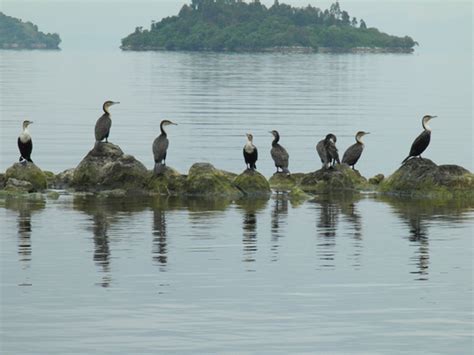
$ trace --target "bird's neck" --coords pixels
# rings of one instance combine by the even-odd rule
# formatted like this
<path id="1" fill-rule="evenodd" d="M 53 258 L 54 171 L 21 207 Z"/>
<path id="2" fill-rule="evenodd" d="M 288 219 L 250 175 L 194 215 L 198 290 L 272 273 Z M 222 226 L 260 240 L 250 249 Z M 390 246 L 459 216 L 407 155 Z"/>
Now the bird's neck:
<path id="1" fill-rule="evenodd" d="M 364 144 L 362 140 L 362 137 L 358 136 L 356 136 L 356 142 L 363 145 Z"/>
<path id="2" fill-rule="evenodd" d="M 276 146 L 278 143 L 280 138 L 279 135 L 276 135 L 274 138 L 273 142 L 272 140 L 272 146 Z"/>
<path id="3" fill-rule="evenodd" d="M 24 127 L 22 133 L 24 135 L 29 135 L 29 132 L 28 127 Z"/>
<path id="4" fill-rule="evenodd" d="M 162 135 L 167 136 L 166 130 L 165 132 L 162 122 L 160 125 L 160 130 Z"/>
<path id="5" fill-rule="evenodd" d="M 424 122 L 426 121 L 424 119 L 422 124 L 424 129 L 425 130 L 431 132 L 431 128 L 428 124 L 428 122 Z"/>
<path id="6" fill-rule="evenodd" d="M 103 110 L 105 114 L 110 115 L 109 110 L 108 112 L 108 108 L 104 103 L 103 108 Z"/>

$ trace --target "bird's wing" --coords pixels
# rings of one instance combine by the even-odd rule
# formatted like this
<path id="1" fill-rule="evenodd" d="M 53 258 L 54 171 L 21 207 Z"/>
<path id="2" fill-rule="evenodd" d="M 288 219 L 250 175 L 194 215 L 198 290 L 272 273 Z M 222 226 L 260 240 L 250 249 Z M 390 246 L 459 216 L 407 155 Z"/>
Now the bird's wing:
<path id="1" fill-rule="evenodd" d="M 153 144 L 153 152 L 155 161 L 159 161 L 163 160 L 166 156 L 167 148 L 168 150 L 169 143 L 168 139 L 165 137 L 160 135 L 158 138 L 156 138 Z"/>
<path id="2" fill-rule="evenodd" d="M 362 153 L 363 149 L 363 145 L 361 144 L 356 144 L 358 143 L 351 145 L 345 152 L 342 159 L 342 162 L 350 165 L 355 164 L 360 157 Z"/>
<path id="3" fill-rule="evenodd" d="M 255 156 L 256 161 L 258 158 L 258 152 L 257 147 L 253 147 L 256 149 L 254 150 Z"/>
<path id="4" fill-rule="evenodd" d="M 324 141 L 319 141 L 316 146 L 316 150 L 323 164 L 327 162 L 327 157 L 326 148 L 324 144 Z"/>
<path id="5" fill-rule="evenodd" d="M 416 156 L 421 154 L 428 147 L 430 140 L 430 136 L 431 136 L 430 132 L 425 130 L 416 138 L 411 147 L 409 156 Z"/>

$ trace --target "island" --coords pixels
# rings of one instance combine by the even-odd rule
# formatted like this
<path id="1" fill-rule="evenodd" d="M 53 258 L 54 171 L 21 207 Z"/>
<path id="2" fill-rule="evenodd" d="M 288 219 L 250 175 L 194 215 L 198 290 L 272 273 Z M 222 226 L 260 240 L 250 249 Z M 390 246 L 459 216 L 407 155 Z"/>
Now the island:
<path id="1" fill-rule="evenodd" d="M 24 22 L 20 19 L 5 15 L 3 12 L 0 12 L 0 49 L 59 49 L 59 45 L 61 41 L 60 36 L 56 33 L 48 33 L 46 34 L 40 31 L 37 26 L 30 22 Z"/>
<path id="2" fill-rule="evenodd" d="M 122 39 L 121 49 L 134 51 L 149 50 L 213 51 L 222 52 L 390 52 L 411 53 L 418 43 L 408 36 L 398 37 L 384 33 L 375 28 L 369 28 L 364 20 L 351 17 L 347 11 L 341 9 L 338 2 L 333 3 L 329 9 L 323 10 L 310 5 L 300 9 L 277 1 L 268 8 L 258 0 L 247 2 L 240 0 L 192 0 L 190 4 L 184 5 L 177 16 L 167 17 L 158 22 L 153 21 L 149 30 L 137 26 L 134 32 Z"/>

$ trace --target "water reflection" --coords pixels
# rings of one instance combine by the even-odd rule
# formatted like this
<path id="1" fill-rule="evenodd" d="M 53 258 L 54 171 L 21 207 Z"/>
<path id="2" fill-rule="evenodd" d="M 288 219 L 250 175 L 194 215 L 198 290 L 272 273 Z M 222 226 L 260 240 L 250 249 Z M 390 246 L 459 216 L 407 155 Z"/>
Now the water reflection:
<path id="1" fill-rule="evenodd" d="M 167 253 L 167 235 L 166 216 L 166 212 L 161 209 L 154 209 L 153 212 L 153 233 L 152 256 L 153 260 L 155 264 L 161 266 L 160 271 L 166 271 L 166 265 L 168 260 Z"/>
<path id="2" fill-rule="evenodd" d="M 245 198 L 236 202 L 237 206 L 243 211 L 243 221 L 242 225 L 243 233 L 242 241 L 243 249 L 243 262 L 248 263 L 252 263 L 256 261 L 257 243 L 257 216 L 258 212 L 266 208 L 268 198 L 259 199 Z M 254 271 L 254 268 L 248 268 L 248 271 Z"/>
<path id="3" fill-rule="evenodd" d="M 44 200 L 35 200 L 8 198 L 5 202 L 5 208 L 18 212 L 17 223 L 18 247 L 19 262 L 24 270 L 29 269 L 31 265 L 32 255 L 32 244 L 31 237 L 33 232 L 32 227 L 31 218 L 33 213 L 43 210 L 45 208 L 46 204 Z"/>
<path id="4" fill-rule="evenodd" d="M 451 225 L 454 223 L 463 221 L 466 218 L 464 213 L 474 208 L 474 202 L 467 200 L 447 201 L 425 200 L 416 200 L 404 198 L 386 197 L 379 198 L 390 205 L 395 213 L 402 219 L 408 230 L 405 238 L 408 239 L 415 249 L 414 255 L 410 257 L 410 263 L 415 268 L 410 272 L 416 276 L 416 280 L 420 280 L 425 281 L 429 279 L 430 252 L 429 247 L 429 231 L 432 224 L 436 222 L 447 222 Z"/>
<path id="5" fill-rule="evenodd" d="M 91 217 L 91 225 L 87 226 L 87 229 L 92 231 L 92 238 L 94 245 L 93 260 L 100 269 L 102 274 L 101 279 L 98 284 L 103 287 L 109 287 L 112 281 L 111 264 L 111 253 L 109 237 L 109 231 L 112 225 L 120 220 L 119 213 L 135 213 L 145 210 L 149 204 L 148 199 L 132 198 L 117 198 L 113 197 L 105 198 L 100 198 L 93 196 L 75 196 L 73 200 L 73 208 L 85 213 Z M 120 217 L 127 217 L 127 214 Z"/>
<path id="6" fill-rule="evenodd" d="M 271 248 L 272 252 L 272 261 L 278 261 L 278 252 L 280 245 L 280 239 L 286 235 L 286 231 L 284 228 L 287 222 L 286 222 L 288 214 L 288 206 L 289 200 L 287 195 L 283 192 L 277 192 L 274 196 L 273 202 L 273 206 L 271 214 L 271 236 L 272 244 Z"/>
<path id="7" fill-rule="evenodd" d="M 360 266 L 360 258 L 362 246 L 362 228 L 361 217 L 357 210 L 357 204 L 361 197 L 357 194 L 348 193 L 346 194 L 322 195 L 316 197 L 312 202 L 316 204 L 319 214 L 316 222 L 317 238 L 317 252 L 318 258 L 321 262 L 320 268 L 335 268 L 336 248 L 336 238 L 338 234 L 338 225 L 340 221 L 340 215 L 344 215 L 344 220 L 351 225 L 349 229 L 355 242 L 354 247 L 355 251 L 353 255 L 355 266 Z"/>

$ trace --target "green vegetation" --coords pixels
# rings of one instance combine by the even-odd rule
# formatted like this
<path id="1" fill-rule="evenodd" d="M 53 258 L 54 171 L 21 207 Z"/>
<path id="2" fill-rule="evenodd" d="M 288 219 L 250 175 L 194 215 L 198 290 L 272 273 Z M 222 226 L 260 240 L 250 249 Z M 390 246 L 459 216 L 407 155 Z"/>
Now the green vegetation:
<path id="1" fill-rule="evenodd" d="M 135 31 L 122 40 L 122 50 L 148 50 L 233 51 L 266 51 L 293 50 L 316 51 L 320 50 L 333 51 L 370 51 L 411 52 L 417 43 L 410 36 L 398 37 L 389 35 L 374 28 L 368 28 L 365 21 L 351 17 L 347 11 L 341 10 L 338 1 L 324 11 L 310 5 L 304 8 L 297 8 L 275 1 L 274 5 L 268 8 L 257 0 L 247 3 L 241 0 L 192 0 L 191 5 L 184 5 L 177 16 L 167 17 L 158 22 L 152 22 L 150 30 L 137 27 Z"/>
<path id="2" fill-rule="evenodd" d="M 61 40 L 58 34 L 46 34 L 38 30 L 38 27 L 30 22 L 23 22 L 19 19 L 5 15 L 4 13 L 0 12 L 0 48 L 7 49 L 59 49 L 59 44 Z"/>

